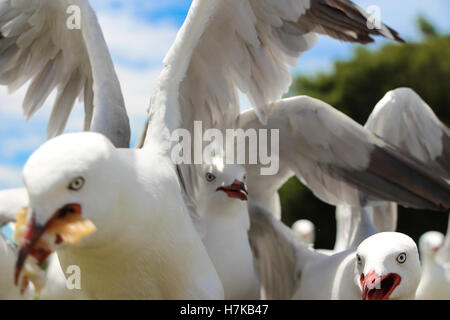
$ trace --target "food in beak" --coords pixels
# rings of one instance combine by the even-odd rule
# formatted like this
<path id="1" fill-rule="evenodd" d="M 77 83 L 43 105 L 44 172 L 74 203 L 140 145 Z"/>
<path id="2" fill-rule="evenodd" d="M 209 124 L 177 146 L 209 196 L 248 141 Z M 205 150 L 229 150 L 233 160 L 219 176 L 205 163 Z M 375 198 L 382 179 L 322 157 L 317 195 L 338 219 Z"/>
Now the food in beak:
<path id="1" fill-rule="evenodd" d="M 229 186 L 223 186 L 216 189 L 216 191 L 224 191 L 229 197 L 239 199 L 243 201 L 247 201 L 248 199 L 248 191 L 245 183 L 242 182 L 238 180 L 234 180 L 233 184 Z"/>
<path id="2" fill-rule="evenodd" d="M 395 288 L 400 284 L 401 280 L 401 276 L 395 273 L 391 273 L 383 276 L 378 276 L 374 270 L 373 270 L 365 276 L 362 274 L 360 279 L 361 287 L 363 292 L 362 296 L 363 300 L 388 300 Z"/>
<path id="3" fill-rule="evenodd" d="M 15 284 L 19 285 L 20 276 L 23 275 L 20 283 L 22 294 L 27 286 L 29 281 L 33 283 L 37 291 L 40 291 L 45 283 L 45 272 L 41 269 L 50 254 L 55 251 L 57 246 L 63 243 L 73 245 L 80 243 L 86 237 L 96 231 L 95 225 L 89 220 L 83 218 L 81 214 L 81 206 L 77 204 L 73 204 L 65 206 L 56 212 L 45 226 L 38 225 L 33 216 L 27 224 L 27 209 L 25 208 L 16 215 L 17 223 L 14 238 L 20 248 L 16 264 L 15 277 Z"/>

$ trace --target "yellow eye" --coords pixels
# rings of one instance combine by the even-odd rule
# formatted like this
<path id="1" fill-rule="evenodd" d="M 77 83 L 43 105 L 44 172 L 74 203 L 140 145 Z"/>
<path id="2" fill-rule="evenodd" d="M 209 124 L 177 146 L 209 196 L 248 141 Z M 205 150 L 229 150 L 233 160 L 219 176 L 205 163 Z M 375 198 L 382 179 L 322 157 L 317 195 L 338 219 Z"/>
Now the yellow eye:
<path id="1" fill-rule="evenodd" d="M 80 177 L 78 177 L 73 180 L 68 187 L 69 190 L 76 191 L 80 190 L 84 185 L 85 181 L 84 178 Z"/>

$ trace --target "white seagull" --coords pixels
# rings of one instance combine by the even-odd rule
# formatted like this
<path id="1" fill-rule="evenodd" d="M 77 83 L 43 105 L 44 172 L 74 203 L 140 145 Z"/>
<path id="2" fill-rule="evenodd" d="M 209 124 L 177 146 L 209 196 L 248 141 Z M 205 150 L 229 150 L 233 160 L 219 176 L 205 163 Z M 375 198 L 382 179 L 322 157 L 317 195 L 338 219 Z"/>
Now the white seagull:
<path id="1" fill-rule="evenodd" d="M 192 132 L 194 120 L 202 121 L 204 129 L 215 127 L 223 129 L 228 127 L 264 129 L 280 129 L 282 143 L 280 147 L 281 167 L 279 174 L 273 177 L 262 177 L 259 173 L 260 165 L 247 167 L 249 188 L 255 191 L 249 202 L 268 206 L 276 214 L 279 202 L 275 190 L 294 172 L 322 199 L 335 204 L 342 202 L 337 186 L 345 185 L 354 190 L 360 190 L 374 197 L 416 207 L 438 209 L 449 208 L 449 187 L 442 181 L 424 170 L 347 117 L 320 101 L 305 97 L 277 101 L 288 89 L 292 80 L 288 67 L 295 64 L 302 53 L 310 48 L 316 40 L 316 33 L 324 33 L 342 40 L 366 43 L 372 41 L 371 35 L 380 35 L 401 41 L 395 31 L 383 25 L 378 29 L 367 26 L 367 14 L 348 1 L 294 0 L 245 1 L 195 0 L 173 46 L 164 61 L 164 67 L 151 101 L 148 124 L 142 138 L 143 149 L 148 151 L 155 147 L 166 161 L 172 146 L 171 135 L 176 129 L 183 128 Z M 39 109 L 53 89 L 58 88 L 58 94 L 48 128 L 49 137 L 62 132 L 75 100 L 79 96 L 83 96 L 86 113 L 85 128 L 104 134 L 117 147 L 129 147 L 129 125 L 117 77 L 97 19 L 88 2 L 84 0 L 58 1 L 47 0 L 36 2 L 5 1 L 0 8 L 0 58 L 0 79 L 11 91 L 32 80 L 23 104 L 26 115 L 30 117 Z M 70 30 L 66 27 L 68 6 L 74 4 L 81 10 L 81 30 Z M 256 109 L 239 115 L 238 89 L 247 94 Z M 155 163 L 157 156 L 145 151 L 147 164 Z M 343 203 L 354 204 L 360 200 L 355 197 L 347 197 Z M 178 171 L 182 176 L 193 167 L 180 166 Z M 393 166 L 401 169 L 392 173 Z"/>
<path id="2" fill-rule="evenodd" d="M 419 241 L 419 248 L 423 267 L 421 280 L 416 297 L 419 300 L 450 300 L 450 261 L 440 261 L 437 258 L 439 252 L 447 251 L 447 256 L 450 249 L 450 246 L 448 240 L 448 232 L 447 235 L 447 241 L 444 246 L 444 236 L 442 233 L 435 231 L 431 231 L 422 235 Z"/>
<path id="3" fill-rule="evenodd" d="M 250 238 L 255 251 L 259 253 L 259 258 L 263 271 L 262 286 L 270 292 L 269 298 L 284 299 L 338 299 L 350 300 L 373 299 L 414 299 L 415 293 L 420 280 L 420 265 L 417 247 L 412 239 L 404 234 L 396 233 L 378 233 L 364 240 L 356 249 L 352 249 L 331 255 L 323 254 L 298 241 L 293 231 L 282 224 L 269 212 L 261 208 L 254 208 L 250 212 L 253 224 L 250 233 Z"/>
<path id="4" fill-rule="evenodd" d="M 299 240 L 300 241 L 304 243 L 309 245 L 314 246 L 315 236 L 315 227 L 313 223 L 309 220 L 305 219 L 300 219 L 302 220 L 297 220 L 291 227 L 294 232 L 297 236 Z"/>
<path id="5" fill-rule="evenodd" d="M 73 264 L 81 269 L 81 289 L 76 292 L 77 297 L 92 299 L 223 299 L 223 288 L 215 269 L 187 212 L 174 166 L 159 143 L 143 149 L 116 149 L 106 137 L 96 133 L 76 133 L 61 136 L 48 141 L 34 153 L 26 163 L 23 173 L 23 178 L 29 197 L 29 214 L 16 265 L 15 279 L 17 283 L 27 263 L 41 265 L 52 251 L 57 251 L 63 271 Z"/>
<path id="6" fill-rule="evenodd" d="M 174 131 L 181 128 L 192 131 L 195 120 L 202 121 L 203 128 L 281 129 L 282 144 L 280 148 L 281 170 L 275 177 L 260 177 L 259 166 L 247 166 L 249 188 L 254 192 L 249 202 L 262 205 L 279 215 L 279 200 L 276 191 L 294 172 L 322 199 L 330 203 L 353 205 L 360 200 L 351 196 L 344 199 L 339 193 L 339 186 L 347 186 L 353 190 L 361 190 L 371 196 L 417 207 L 438 209 L 450 207 L 448 200 L 448 190 L 443 190 L 441 181 L 435 181 L 395 151 L 347 117 L 325 104 L 310 98 L 302 97 L 274 102 L 288 90 L 292 80 L 288 66 L 296 64 L 300 55 L 315 43 L 317 33 L 324 33 L 341 40 L 366 43 L 373 41 L 371 36 L 378 35 L 401 41 L 396 32 L 384 25 L 379 28 L 371 28 L 367 24 L 368 15 L 349 1 L 295 0 L 245 1 L 195 0 L 173 46 L 164 60 L 164 66 L 151 101 L 148 122 L 139 146 L 153 143 L 155 139 L 167 142 Z M 129 147 L 129 125 L 120 88 L 108 50 L 95 14 L 86 0 L 44 1 L 36 2 L 4 1 L 0 9 L 0 56 L 3 62 L 0 66 L 0 79 L 11 91 L 31 80 L 23 105 L 26 116 L 30 117 L 40 108 L 54 88 L 59 90 L 48 127 L 49 136 L 60 133 L 64 127 L 77 96 L 83 96 L 86 113 L 85 128 L 104 134 L 117 147 Z M 68 5 L 76 5 L 80 10 L 80 29 L 67 29 L 67 12 Z M 238 89 L 248 95 L 255 109 L 239 115 Z M 182 166 L 179 171 L 185 175 L 191 167 Z M 393 174 L 388 170 L 396 166 L 402 168 Z M 415 182 L 412 186 L 409 180 L 412 175 Z M 259 119 L 266 120 L 267 125 L 262 125 Z M 174 145 L 167 143 L 165 148 L 169 149 Z"/>
<path id="7" fill-rule="evenodd" d="M 215 266 L 224 287 L 225 299 L 234 300 L 258 300 L 260 296 L 260 284 L 248 237 L 250 225 L 247 202 L 248 191 L 246 185 L 246 173 L 244 167 L 237 165 L 226 165 L 222 157 L 216 156 L 210 164 L 204 164 L 202 174 L 198 182 L 194 198 L 198 214 L 202 217 L 203 223 L 203 242 Z"/>

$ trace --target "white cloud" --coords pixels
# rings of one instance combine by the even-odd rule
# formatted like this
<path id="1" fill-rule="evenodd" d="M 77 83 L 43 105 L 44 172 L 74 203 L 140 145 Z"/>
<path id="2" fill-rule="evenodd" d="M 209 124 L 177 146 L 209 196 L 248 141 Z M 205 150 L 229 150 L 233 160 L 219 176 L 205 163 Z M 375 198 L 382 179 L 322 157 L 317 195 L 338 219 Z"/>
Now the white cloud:
<path id="1" fill-rule="evenodd" d="M 21 168 L 16 167 L 7 165 L 4 165 L 0 164 L 0 189 L 14 188 L 21 187 L 22 185 L 22 181 Z"/>
<path id="2" fill-rule="evenodd" d="M 157 65 L 161 65 L 162 59 L 168 51 L 176 36 L 178 28 L 172 24 L 165 22 L 150 24 L 146 21 L 141 19 L 133 19 L 133 17 L 122 12 L 111 11 L 107 11 L 99 14 L 99 20 L 109 48 L 115 58 L 127 60 L 129 62 Z"/>
<path id="3" fill-rule="evenodd" d="M 25 136 L 15 137 L 2 139 L 0 142 L 0 147 L 5 158 L 10 158 L 14 157 L 19 154 L 25 152 L 29 152 L 29 150 L 33 150 L 37 146 L 43 142 L 44 140 L 35 135 L 27 135 Z"/>

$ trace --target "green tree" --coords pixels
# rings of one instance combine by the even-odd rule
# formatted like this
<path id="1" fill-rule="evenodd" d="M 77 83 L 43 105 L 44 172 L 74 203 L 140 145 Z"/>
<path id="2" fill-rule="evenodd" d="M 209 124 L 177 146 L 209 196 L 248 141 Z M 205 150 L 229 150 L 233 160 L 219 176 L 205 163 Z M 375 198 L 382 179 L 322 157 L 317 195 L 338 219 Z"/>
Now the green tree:
<path id="1" fill-rule="evenodd" d="M 390 90 L 400 87 L 409 87 L 415 90 L 433 109 L 441 120 L 448 125 L 450 124 L 450 97 L 449 93 L 450 79 L 450 35 L 438 35 L 433 25 L 423 18 L 419 18 L 418 23 L 420 29 L 423 34 L 422 42 L 402 44 L 389 43 L 375 50 L 370 50 L 361 46 L 357 47 L 349 61 L 336 61 L 331 72 L 306 77 L 300 76 L 296 78 L 289 94 L 296 95 L 308 95 L 327 102 L 345 113 L 363 125 L 378 101 Z M 309 190 L 300 184 L 297 179 L 293 177 L 280 191 L 284 222 L 290 225 L 299 218 L 307 218 L 313 221 L 318 229 L 317 236 L 317 246 L 327 248 L 333 246 L 335 235 L 334 207 L 323 204 L 313 196 Z M 430 230 L 439 230 L 445 233 L 448 215 L 431 212 L 402 209 L 400 211 L 398 230 L 408 234 L 416 239 L 424 232 Z"/>

